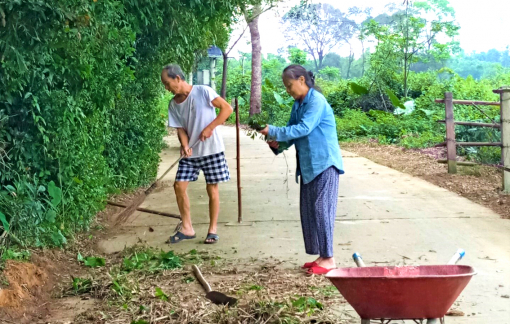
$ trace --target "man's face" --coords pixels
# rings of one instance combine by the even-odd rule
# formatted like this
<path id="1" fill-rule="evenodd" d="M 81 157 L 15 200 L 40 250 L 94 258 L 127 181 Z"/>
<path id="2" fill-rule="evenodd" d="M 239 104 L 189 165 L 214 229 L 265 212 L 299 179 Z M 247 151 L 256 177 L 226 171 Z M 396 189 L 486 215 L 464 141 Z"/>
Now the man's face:
<path id="1" fill-rule="evenodd" d="M 180 77 L 178 76 L 174 79 L 172 78 L 167 75 L 166 71 L 163 71 L 161 76 L 161 80 L 164 85 L 166 90 L 174 94 L 174 95 L 178 93 L 179 89 L 180 89 L 181 81 Z"/>

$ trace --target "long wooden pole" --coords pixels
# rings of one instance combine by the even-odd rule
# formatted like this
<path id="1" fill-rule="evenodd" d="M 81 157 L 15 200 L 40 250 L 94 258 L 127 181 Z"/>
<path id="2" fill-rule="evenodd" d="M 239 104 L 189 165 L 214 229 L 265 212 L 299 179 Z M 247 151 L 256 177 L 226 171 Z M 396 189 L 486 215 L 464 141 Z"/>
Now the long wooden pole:
<path id="1" fill-rule="evenodd" d="M 498 91 L 501 97 L 501 127 L 502 149 L 502 163 L 504 168 L 503 175 L 503 191 L 508 194 L 510 194 L 510 172 L 508 171 L 510 168 L 510 85 L 505 87 L 501 87 Z"/>
<path id="2" fill-rule="evenodd" d="M 498 106 L 501 104 L 498 102 L 490 102 L 480 101 L 460 100 L 453 100 L 453 104 L 460 105 L 474 105 L 493 106 Z M 436 99 L 435 102 L 438 103 L 446 103 L 446 99 Z"/>
<path id="3" fill-rule="evenodd" d="M 498 124 L 488 123 L 470 122 L 459 121 L 455 121 L 454 124 L 457 125 L 465 126 L 482 127 L 487 127 L 500 129 L 501 128 L 501 124 L 497 123 Z M 436 122 L 441 123 L 445 123 L 445 120 L 439 120 Z"/>
<path id="4" fill-rule="evenodd" d="M 241 176 L 240 153 L 240 122 L 238 98 L 235 99 L 236 122 L 236 144 L 237 150 L 236 148 L 237 158 L 237 179 L 238 199 L 238 223 L 242 223 L 242 209 Z"/>
<path id="5" fill-rule="evenodd" d="M 445 116 L 446 126 L 446 143 L 447 149 L 448 171 L 449 174 L 457 174 L 456 155 L 455 127 L 454 121 L 453 102 L 453 94 L 450 92 L 446 92 L 444 101 L 446 110 Z"/>

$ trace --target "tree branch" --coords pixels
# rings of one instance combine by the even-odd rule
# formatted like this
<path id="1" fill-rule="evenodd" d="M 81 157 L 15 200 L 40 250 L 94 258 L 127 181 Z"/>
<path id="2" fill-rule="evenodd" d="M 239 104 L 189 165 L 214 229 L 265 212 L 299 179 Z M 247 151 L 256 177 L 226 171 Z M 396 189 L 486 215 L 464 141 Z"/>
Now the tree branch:
<path id="1" fill-rule="evenodd" d="M 228 55 L 233 49 L 241 39 L 244 35 L 249 26 L 248 24 L 247 24 L 241 34 L 238 38 L 226 53 L 227 57 Z"/>

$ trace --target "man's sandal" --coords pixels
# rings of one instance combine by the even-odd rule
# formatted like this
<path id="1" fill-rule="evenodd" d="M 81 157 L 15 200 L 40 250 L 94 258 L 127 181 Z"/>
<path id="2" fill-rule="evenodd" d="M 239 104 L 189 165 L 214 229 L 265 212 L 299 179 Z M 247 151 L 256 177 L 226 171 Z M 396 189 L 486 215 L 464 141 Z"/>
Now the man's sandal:
<path id="1" fill-rule="evenodd" d="M 204 244 L 214 244 L 218 242 L 219 240 L 219 236 L 216 234 L 212 233 L 208 233 L 206 238 L 204 242 Z M 212 241 L 209 241 L 210 240 Z"/>
<path id="2" fill-rule="evenodd" d="M 178 243 L 184 240 L 187 240 L 196 238 L 196 235 L 189 236 L 184 234 L 183 233 L 178 231 L 174 235 L 169 238 L 166 243 L 168 243 L 173 244 Z"/>

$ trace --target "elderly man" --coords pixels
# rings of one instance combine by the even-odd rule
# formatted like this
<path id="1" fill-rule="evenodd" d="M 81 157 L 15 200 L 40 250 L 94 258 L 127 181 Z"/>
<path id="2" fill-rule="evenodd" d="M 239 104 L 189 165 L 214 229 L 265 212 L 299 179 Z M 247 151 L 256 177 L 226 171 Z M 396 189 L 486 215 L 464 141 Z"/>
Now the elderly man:
<path id="1" fill-rule="evenodd" d="M 225 122 L 232 113 L 232 107 L 211 88 L 207 86 L 198 85 L 192 86 L 185 81 L 183 72 L 178 65 L 172 64 L 164 67 L 160 78 L 166 89 L 175 95 L 169 105 L 169 126 L 177 129 L 179 139 L 181 146 L 181 156 L 185 157 L 180 161 L 174 186 L 182 222 L 182 226 L 169 238 L 168 243 L 177 243 L 187 239 L 194 239 L 196 235 L 192 225 L 190 211 L 190 202 L 187 193 L 187 188 L 190 181 L 196 181 L 200 171 L 203 171 L 206 182 L 206 187 L 209 198 L 209 207 L 210 223 L 208 232 L 204 243 L 209 244 L 217 243 L 219 239 L 217 232 L 217 222 L 220 209 L 219 188 L 218 184 L 230 180 L 230 175 L 224 152 L 225 148 L 222 138 L 216 128 Z M 217 117 L 215 108 L 219 108 L 219 113 Z"/>

